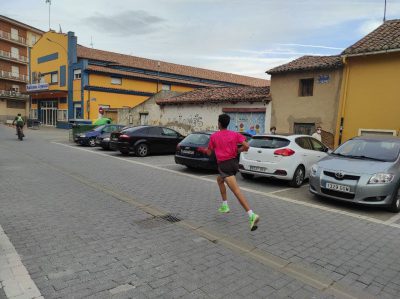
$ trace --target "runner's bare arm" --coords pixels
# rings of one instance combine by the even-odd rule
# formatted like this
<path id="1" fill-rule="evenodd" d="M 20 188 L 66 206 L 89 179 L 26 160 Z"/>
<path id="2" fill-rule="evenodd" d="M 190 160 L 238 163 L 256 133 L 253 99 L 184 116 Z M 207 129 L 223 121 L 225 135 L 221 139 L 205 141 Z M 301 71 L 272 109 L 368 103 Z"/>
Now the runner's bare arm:
<path id="1" fill-rule="evenodd" d="M 249 144 L 245 141 L 244 140 L 241 144 L 241 145 L 238 150 L 240 152 L 247 152 L 249 148 Z"/>

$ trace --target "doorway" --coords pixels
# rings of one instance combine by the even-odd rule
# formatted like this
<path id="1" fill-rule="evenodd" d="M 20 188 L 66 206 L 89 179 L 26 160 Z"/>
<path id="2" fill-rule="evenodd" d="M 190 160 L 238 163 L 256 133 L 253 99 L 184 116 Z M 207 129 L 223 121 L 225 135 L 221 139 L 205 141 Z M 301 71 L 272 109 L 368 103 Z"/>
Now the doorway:
<path id="1" fill-rule="evenodd" d="M 57 101 L 42 101 L 40 104 L 40 120 L 42 125 L 49 126 L 56 126 L 57 120 Z"/>

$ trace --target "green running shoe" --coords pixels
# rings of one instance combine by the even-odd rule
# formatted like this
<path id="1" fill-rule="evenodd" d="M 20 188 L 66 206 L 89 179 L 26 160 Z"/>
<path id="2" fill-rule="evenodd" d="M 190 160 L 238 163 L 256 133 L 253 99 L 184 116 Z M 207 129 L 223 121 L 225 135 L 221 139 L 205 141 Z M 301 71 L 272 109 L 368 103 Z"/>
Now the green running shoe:
<path id="1" fill-rule="evenodd" d="M 253 213 L 249 218 L 250 227 L 251 231 L 255 231 L 258 227 L 257 225 L 259 220 L 259 216 L 257 214 Z"/>
<path id="2" fill-rule="evenodd" d="M 219 208 L 218 211 L 221 213 L 229 213 L 230 211 L 230 209 L 228 205 L 226 205 L 222 204 Z"/>

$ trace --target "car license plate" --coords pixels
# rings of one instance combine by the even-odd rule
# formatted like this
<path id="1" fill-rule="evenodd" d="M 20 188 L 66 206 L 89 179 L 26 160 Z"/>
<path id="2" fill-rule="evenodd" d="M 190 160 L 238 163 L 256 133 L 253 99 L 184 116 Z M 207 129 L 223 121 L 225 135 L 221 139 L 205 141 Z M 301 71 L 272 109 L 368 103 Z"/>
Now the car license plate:
<path id="1" fill-rule="evenodd" d="M 116 141 L 119 139 L 117 138 L 113 138 L 110 140 Z"/>
<path id="2" fill-rule="evenodd" d="M 350 187 L 348 186 L 336 184 L 330 183 L 326 183 L 326 187 L 327 189 L 339 191 L 344 192 L 350 193 Z"/>
<path id="3" fill-rule="evenodd" d="M 267 168 L 265 167 L 254 166 L 250 166 L 250 170 L 262 172 L 266 172 L 267 170 Z"/>
<path id="4" fill-rule="evenodd" d="M 194 151 L 192 150 L 181 150 L 181 153 L 184 154 L 188 154 L 193 155 L 194 153 Z"/>

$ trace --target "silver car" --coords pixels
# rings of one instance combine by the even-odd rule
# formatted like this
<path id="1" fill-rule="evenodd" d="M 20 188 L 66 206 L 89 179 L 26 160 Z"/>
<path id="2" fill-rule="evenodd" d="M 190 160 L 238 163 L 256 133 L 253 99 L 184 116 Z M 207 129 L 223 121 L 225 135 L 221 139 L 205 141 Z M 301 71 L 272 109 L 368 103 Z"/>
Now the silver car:
<path id="1" fill-rule="evenodd" d="M 400 139 L 395 137 L 361 136 L 349 140 L 343 144 L 328 156 L 324 158 L 312 166 L 311 169 L 309 184 L 311 193 L 324 197 L 373 206 L 383 206 L 394 212 L 400 212 L 400 159 L 399 155 L 400 151 Z"/>

